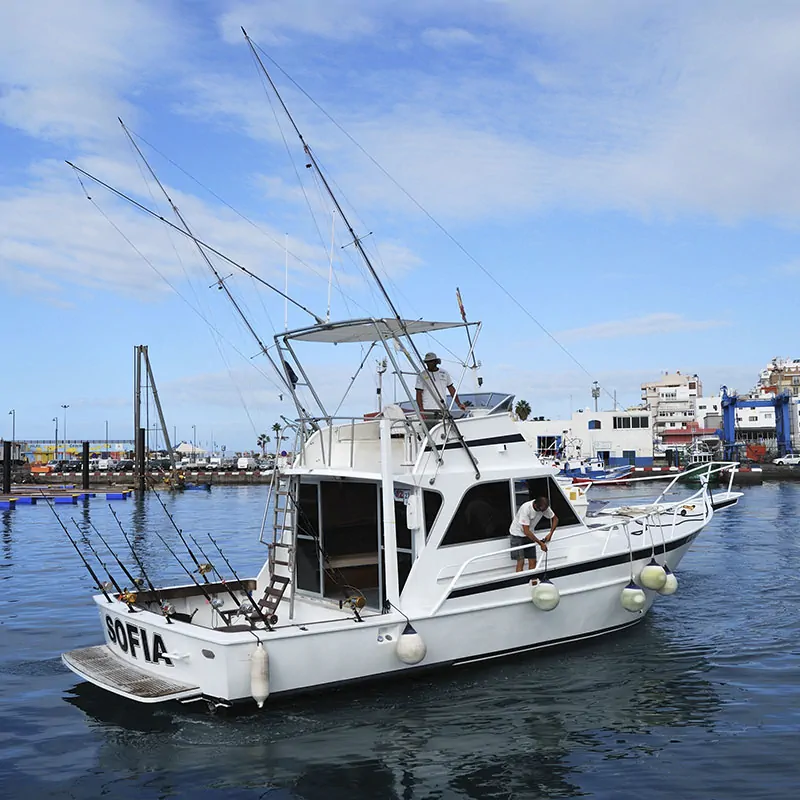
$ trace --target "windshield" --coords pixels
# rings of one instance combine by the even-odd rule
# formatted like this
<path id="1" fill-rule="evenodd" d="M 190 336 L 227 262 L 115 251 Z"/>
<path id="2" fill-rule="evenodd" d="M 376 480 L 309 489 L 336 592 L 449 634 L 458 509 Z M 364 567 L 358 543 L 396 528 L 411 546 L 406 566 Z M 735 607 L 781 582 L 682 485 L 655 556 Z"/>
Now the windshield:
<path id="1" fill-rule="evenodd" d="M 485 409 L 492 413 L 504 413 L 510 411 L 513 405 L 514 395 L 500 392 L 489 392 L 469 393 L 459 392 L 459 397 L 468 410 L 473 409 Z M 410 413 L 416 410 L 414 404 L 409 401 L 405 401 L 398 404 L 403 410 Z M 452 409 L 453 418 L 458 418 L 466 414 L 454 405 Z"/>

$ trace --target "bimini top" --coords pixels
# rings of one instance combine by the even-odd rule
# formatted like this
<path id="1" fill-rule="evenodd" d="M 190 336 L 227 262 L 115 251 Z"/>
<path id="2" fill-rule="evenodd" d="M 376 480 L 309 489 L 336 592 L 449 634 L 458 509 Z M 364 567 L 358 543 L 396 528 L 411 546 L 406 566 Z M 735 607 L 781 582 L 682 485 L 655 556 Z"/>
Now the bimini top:
<path id="1" fill-rule="evenodd" d="M 299 341 L 334 343 L 378 342 L 383 338 L 394 338 L 401 336 L 418 334 L 433 331 L 467 326 L 475 323 L 453 322 L 441 322 L 418 320 L 399 320 L 395 318 L 382 318 L 380 319 L 364 319 L 320 324 L 279 334 L 276 338 L 284 338 Z"/>

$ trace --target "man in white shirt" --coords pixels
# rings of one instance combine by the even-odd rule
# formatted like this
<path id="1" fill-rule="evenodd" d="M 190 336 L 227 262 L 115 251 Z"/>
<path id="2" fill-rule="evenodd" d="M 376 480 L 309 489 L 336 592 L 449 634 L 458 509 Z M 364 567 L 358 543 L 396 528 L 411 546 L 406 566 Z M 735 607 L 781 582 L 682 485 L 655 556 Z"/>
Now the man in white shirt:
<path id="1" fill-rule="evenodd" d="M 465 406 L 457 396 L 451 377 L 447 371 L 439 368 L 441 361 L 434 352 L 427 352 L 424 358 L 425 369 L 419 373 L 415 384 L 417 405 L 424 417 L 431 419 L 436 417 L 436 412 L 440 412 L 440 403 L 445 404 L 446 391 L 450 394 L 460 409 L 465 410 Z"/>
<path id="2" fill-rule="evenodd" d="M 511 547 L 521 547 L 531 542 L 528 547 L 510 552 L 512 560 L 516 560 L 516 572 L 523 571 L 525 558 L 527 558 L 529 571 L 535 569 L 537 559 L 536 544 L 546 553 L 548 543 L 552 538 L 558 523 L 558 518 L 552 510 L 546 497 L 540 497 L 522 504 L 518 510 L 510 527 Z M 542 538 L 538 538 L 534 532 L 537 524 L 543 517 L 551 520 L 550 532 Z"/>

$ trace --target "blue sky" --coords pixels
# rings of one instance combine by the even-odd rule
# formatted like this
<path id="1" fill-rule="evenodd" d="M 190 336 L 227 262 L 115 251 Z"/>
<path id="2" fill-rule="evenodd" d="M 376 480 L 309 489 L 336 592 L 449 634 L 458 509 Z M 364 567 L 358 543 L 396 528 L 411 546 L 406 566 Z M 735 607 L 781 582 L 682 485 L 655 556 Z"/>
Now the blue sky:
<path id="1" fill-rule="evenodd" d="M 265 279 L 283 285 L 287 243 L 290 293 L 324 316 L 327 305 L 331 218 L 286 122 L 273 108 L 242 36 L 240 26 L 395 180 L 394 184 L 276 68 L 272 73 L 302 131 L 329 175 L 400 308 L 409 318 L 456 319 L 455 287 L 459 285 L 470 318 L 484 321 L 478 348 L 485 385 L 529 400 L 535 413 L 557 418 L 589 403 L 592 379 L 625 405 L 638 402 L 640 384 L 665 370 L 698 373 L 708 394 L 724 383 L 746 391 L 772 356 L 796 356 L 795 289 L 800 272 L 800 164 L 795 156 L 800 109 L 800 7 L 794 2 L 682 2 L 490 0 L 407 0 L 403 3 L 320 0 L 215 2 L 6 0 L 0 9 L 0 278 L 3 294 L 3 404 L 15 409 L 18 438 L 49 438 L 67 403 L 69 438 L 116 437 L 132 437 L 132 347 L 147 343 L 169 426 L 183 439 L 225 444 L 230 451 L 246 448 L 282 414 L 292 415 L 256 350 L 195 251 L 164 228 L 95 186 L 88 201 L 65 158 L 167 215 L 166 205 L 136 159 L 116 119 L 123 117 L 196 234 Z M 333 318 L 387 313 L 335 221 Z M 265 339 L 284 326 L 284 303 L 238 273 L 227 282 Z M 324 393 L 341 394 L 364 353 L 319 347 L 306 353 Z M 375 379 L 370 368 L 342 405 L 342 414 L 372 410 Z M 461 333 L 420 342 L 421 349 L 441 349 L 453 374 L 467 347 Z M 310 321 L 293 309 L 290 328 Z"/>

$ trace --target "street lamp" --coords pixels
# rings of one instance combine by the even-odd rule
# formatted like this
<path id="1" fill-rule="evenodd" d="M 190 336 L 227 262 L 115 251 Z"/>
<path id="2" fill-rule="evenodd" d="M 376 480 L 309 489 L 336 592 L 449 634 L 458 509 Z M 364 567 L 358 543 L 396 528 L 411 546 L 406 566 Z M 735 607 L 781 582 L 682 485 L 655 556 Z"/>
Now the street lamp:
<path id="1" fill-rule="evenodd" d="M 601 391 L 598 382 L 594 380 L 592 389 L 591 394 L 594 400 L 595 412 L 599 411 L 598 410 L 598 402 L 600 395 Z"/>
<path id="2" fill-rule="evenodd" d="M 11 409 L 8 413 L 12 416 L 12 448 L 15 442 L 15 409 Z"/>
<path id="3" fill-rule="evenodd" d="M 58 462 L 58 418 L 56 415 L 52 420 L 55 424 L 55 438 L 54 457 L 54 461 Z"/>
<path id="4" fill-rule="evenodd" d="M 109 457 L 108 434 L 108 422 L 106 419 L 105 424 L 105 458 Z"/>
<path id="5" fill-rule="evenodd" d="M 65 462 L 68 458 L 67 451 L 67 416 L 66 411 L 70 406 L 67 404 L 61 404 L 62 409 L 64 409 L 63 439 L 64 447 L 64 458 Z"/>
<path id="6" fill-rule="evenodd" d="M 196 449 L 196 425 L 192 425 L 193 434 L 193 438 L 192 463 L 196 462 L 197 458 Z"/>

